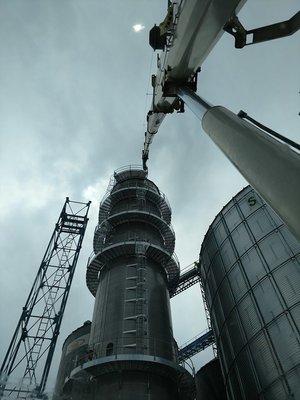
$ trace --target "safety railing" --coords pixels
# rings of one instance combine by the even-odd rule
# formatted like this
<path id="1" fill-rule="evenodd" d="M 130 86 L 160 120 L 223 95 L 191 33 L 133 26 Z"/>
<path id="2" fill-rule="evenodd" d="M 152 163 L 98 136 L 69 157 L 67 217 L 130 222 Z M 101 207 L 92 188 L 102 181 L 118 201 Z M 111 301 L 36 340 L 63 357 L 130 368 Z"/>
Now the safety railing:
<path id="1" fill-rule="evenodd" d="M 148 214 L 153 214 L 159 217 L 161 217 L 161 215 L 153 206 L 153 208 L 146 205 L 140 204 L 126 204 L 128 203 L 124 204 L 118 209 L 113 211 L 115 212 L 109 216 L 111 217 L 119 213 L 128 212 L 141 211 Z"/>
<path id="2" fill-rule="evenodd" d="M 171 240 L 175 241 L 175 233 L 172 225 L 167 224 L 162 227 L 166 228 L 163 230 L 158 227 L 164 241 L 164 244 L 162 245 L 158 243 L 154 243 L 151 239 L 149 240 L 148 236 L 140 234 L 136 234 L 129 232 L 122 234 L 122 236 L 118 235 L 112 242 L 109 238 L 108 235 L 109 228 L 107 228 L 107 231 L 101 230 L 101 227 L 103 227 L 103 223 L 108 223 L 105 221 L 95 227 L 94 234 L 94 244 L 97 248 L 97 252 L 102 251 L 103 248 L 116 243 L 121 242 L 133 241 L 140 242 L 138 241 L 146 242 L 150 244 L 152 243 L 161 247 L 168 246 L 170 241 Z M 134 212 L 135 211 L 142 211 L 150 215 L 153 215 L 152 211 L 146 211 L 141 209 L 137 209 L 133 210 L 131 209 L 120 212 L 120 214 L 125 213 L 125 214 L 130 211 Z M 163 224 L 163 220 L 161 220 L 162 225 Z"/>
<path id="3" fill-rule="evenodd" d="M 111 339 L 98 342 L 90 346 L 86 353 L 82 356 L 78 357 L 74 360 L 74 368 L 80 366 L 89 361 L 95 360 L 104 357 L 112 357 L 112 360 L 118 360 L 124 355 L 142 355 L 151 356 L 155 358 L 163 358 L 175 362 L 178 360 L 178 351 L 173 340 L 171 341 L 166 341 L 155 338 L 142 336 L 134 337 L 123 336 Z"/>
<path id="4" fill-rule="evenodd" d="M 159 195 L 163 198 L 167 198 L 166 197 L 156 186 L 153 182 L 149 181 L 142 181 L 140 185 L 138 182 L 133 182 L 129 180 L 130 181 L 127 181 L 121 182 L 116 190 L 116 192 L 123 189 L 140 189 L 151 190 L 155 193 Z M 117 182 L 115 180 L 113 176 L 110 180 L 105 196 L 101 202 L 100 207 L 101 205 L 111 193 L 111 189 L 114 187 Z M 156 190 L 153 189 L 155 188 Z"/>
<path id="5" fill-rule="evenodd" d="M 114 171 L 114 176 L 122 172 L 129 171 L 144 171 L 142 165 L 138 164 L 130 164 L 132 165 L 127 165 L 119 168 Z"/>
<path id="6" fill-rule="evenodd" d="M 187 342 L 182 346 L 180 348 L 178 352 L 178 358 L 180 362 L 186 361 L 187 359 L 191 357 L 215 343 L 214 335 L 212 330 L 208 328 L 204 331 Z"/>
<path id="7" fill-rule="evenodd" d="M 162 245 L 154 243 L 148 239 L 136 234 L 130 233 L 124 233 L 124 236 L 119 240 L 115 242 L 109 241 L 109 240 L 99 245 L 97 253 L 95 253 L 93 249 L 87 261 L 87 265 L 89 265 L 90 261 L 100 252 L 105 248 L 111 246 L 115 244 L 124 244 L 135 242 L 135 244 L 143 243 L 147 243 L 150 245 L 154 244 L 153 245 L 157 247 L 160 247 L 164 252 L 164 249 Z M 179 267 L 179 261 L 177 256 L 175 252 L 169 255 L 175 260 L 176 263 Z"/>
<path id="8" fill-rule="evenodd" d="M 105 195 L 100 204 L 99 218 L 101 215 L 101 220 L 107 217 L 112 207 L 113 203 L 111 195 L 120 193 L 125 190 L 145 190 L 146 194 L 148 192 L 152 194 L 152 199 L 158 198 L 158 202 L 157 205 L 161 212 L 162 218 L 167 220 L 167 222 L 170 222 L 171 216 L 171 208 L 168 200 L 164 193 L 158 190 L 158 188 L 154 189 L 153 185 L 144 180 L 143 186 L 138 185 L 137 182 L 128 181 L 123 182 L 121 187 L 118 187 L 115 191 L 111 192 L 115 184 L 114 178 L 112 178 Z"/>

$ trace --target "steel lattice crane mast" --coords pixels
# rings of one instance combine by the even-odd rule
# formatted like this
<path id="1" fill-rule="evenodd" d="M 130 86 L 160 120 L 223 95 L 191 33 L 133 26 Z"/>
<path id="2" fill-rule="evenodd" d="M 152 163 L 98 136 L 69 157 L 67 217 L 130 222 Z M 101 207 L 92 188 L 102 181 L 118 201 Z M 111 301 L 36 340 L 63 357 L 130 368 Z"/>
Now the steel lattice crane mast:
<path id="1" fill-rule="evenodd" d="M 43 394 L 45 387 L 58 335 L 81 247 L 88 221 L 88 213 L 91 202 L 85 203 L 71 201 L 67 198 L 64 205 L 40 266 L 33 285 L 19 320 L 4 360 L 0 370 L 0 398 L 23 399 L 44 398 Z M 17 377 L 19 378 L 18 382 L 12 380 Z"/>
<path id="2" fill-rule="evenodd" d="M 300 11 L 289 20 L 247 31 L 240 22 L 236 15 L 246 0 L 182 0 L 168 2 L 168 11 L 165 19 L 159 26 L 155 26 L 150 30 L 149 41 L 152 49 L 162 51 L 157 57 L 157 74 L 152 76 L 153 96 L 151 108 L 147 115 L 147 128 L 142 156 L 144 169 L 148 169 L 146 165 L 149 155 L 149 147 L 165 116 L 175 111 L 183 113 L 185 103 L 202 122 L 202 128 L 259 194 L 268 202 L 284 221 L 296 237 L 300 240 L 300 187 L 299 183 L 300 165 L 299 145 L 259 123 L 242 112 L 237 115 L 223 107 L 213 105 L 196 95 L 198 74 L 205 59 L 225 31 L 234 36 L 236 49 L 241 47 L 290 35 L 300 29 Z"/>

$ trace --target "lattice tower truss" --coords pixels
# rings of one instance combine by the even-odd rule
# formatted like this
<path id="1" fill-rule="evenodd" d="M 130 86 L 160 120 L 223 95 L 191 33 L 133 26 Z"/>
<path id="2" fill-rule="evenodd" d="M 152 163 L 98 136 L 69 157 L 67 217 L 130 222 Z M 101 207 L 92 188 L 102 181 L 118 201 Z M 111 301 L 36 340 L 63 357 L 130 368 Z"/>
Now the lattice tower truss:
<path id="1" fill-rule="evenodd" d="M 19 399 L 45 398 L 44 391 L 66 304 L 88 221 L 88 214 L 90 202 L 86 203 L 71 201 L 67 197 L 48 245 L 27 300 L 22 312 L 2 365 L 0 372 L 0 398 Z"/>

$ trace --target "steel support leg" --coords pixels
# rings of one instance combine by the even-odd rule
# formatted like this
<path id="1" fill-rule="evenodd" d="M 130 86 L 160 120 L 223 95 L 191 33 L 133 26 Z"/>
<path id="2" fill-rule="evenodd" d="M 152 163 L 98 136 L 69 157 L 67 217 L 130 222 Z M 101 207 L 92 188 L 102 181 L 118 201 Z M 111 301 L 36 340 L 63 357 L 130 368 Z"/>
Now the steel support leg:
<path id="1" fill-rule="evenodd" d="M 203 129 L 252 186 L 278 214 L 296 237 L 300 240 L 300 154 L 287 145 L 260 129 L 244 120 L 226 108 L 219 106 L 212 106 L 188 89 L 180 88 L 177 94 L 201 121 Z"/>

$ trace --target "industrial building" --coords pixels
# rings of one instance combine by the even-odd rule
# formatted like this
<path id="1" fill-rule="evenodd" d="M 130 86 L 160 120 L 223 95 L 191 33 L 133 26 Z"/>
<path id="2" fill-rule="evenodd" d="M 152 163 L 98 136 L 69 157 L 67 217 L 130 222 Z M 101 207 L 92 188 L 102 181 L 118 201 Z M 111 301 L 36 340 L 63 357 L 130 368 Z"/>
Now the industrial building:
<path id="1" fill-rule="evenodd" d="M 72 332 L 64 344 L 55 392 L 54 400 L 85 399 L 130 400 L 154 399 L 201 399 L 210 400 L 265 399 L 280 400 L 300 398 L 300 337 L 299 333 L 300 297 L 300 245 L 276 214 L 249 185 L 238 193 L 219 213 L 209 228 L 201 247 L 199 267 L 188 273 L 186 282 L 196 283 L 195 275 L 200 278 L 218 356 L 200 369 L 194 377 L 183 367 L 176 342 L 173 337 L 170 307 L 170 299 L 182 281 L 178 262 L 174 253 L 175 237 L 171 225 L 171 210 L 166 198 L 154 183 L 147 178 L 147 172 L 138 167 L 128 167 L 115 172 L 99 210 L 99 222 L 95 230 L 93 247 L 94 251 L 88 262 L 86 279 L 88 288 L 95 297 L 93 320 Z"/>

